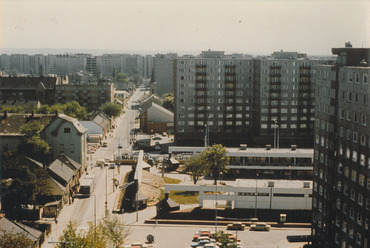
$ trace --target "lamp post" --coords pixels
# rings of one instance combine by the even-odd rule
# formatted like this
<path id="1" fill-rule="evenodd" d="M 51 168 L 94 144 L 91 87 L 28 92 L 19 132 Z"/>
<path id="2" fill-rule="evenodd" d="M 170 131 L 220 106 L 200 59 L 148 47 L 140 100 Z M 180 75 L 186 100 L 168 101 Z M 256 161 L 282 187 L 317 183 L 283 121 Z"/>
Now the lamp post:
<path id="1" fill-rule="evenodd" d="M 279 127 L 277 123 L 277 120 L 275 119 L 273 119 L 274 123 L 274 148 L 277 149 L 275 148 L 279 149 Z M 276 136 L 276 132 L 277 134 L 277 139 Z"/>
<path id="2" fill-rule="evenodd" d="M 257 218 L 257 195 L 258 197 L 257 190 L 257 186 L 258 178 L 259 174 L 257 172 L 256 177 L 256 181 L 255 196 L 255 218 Z"/>
<path id="3" fill-rule="evenodd" d="M 208 147 L 209 139 L 209 128 L 207 124 L 205 124 L 205 136 L 204 140 L 205 140 L 204 146 L 207 147 Z"/>

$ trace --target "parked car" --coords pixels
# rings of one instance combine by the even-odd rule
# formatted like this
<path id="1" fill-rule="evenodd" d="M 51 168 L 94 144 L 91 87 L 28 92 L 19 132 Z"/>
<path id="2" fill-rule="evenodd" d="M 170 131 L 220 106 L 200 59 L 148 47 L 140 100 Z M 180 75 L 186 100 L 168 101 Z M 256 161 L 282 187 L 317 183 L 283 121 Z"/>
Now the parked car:
<path id="1" fill-rule="evenodd" d="M 107 142 L 103 142 L 102 145 L 102 147 L 107 147 L 108 143 L 107 145 Z"/>
<path id="2" fill-rule="evenodd" d="M 109 169 L 114 169 L 116 167 L 115 163 L 110 163 L 109 165 Z"/>
<path id="3" fill-rule="evenodd" d="M 250 226 L 250 230 L 259 231 L 269 231 L 271 227 L 271 226 L 263 222 L 256 222 L 258 223 L 252 224 Z"/>
<path id="4" fill-rule="evenodd" d="M 193 239 L 193 241 L 197 241 L 199 237 L 208 237 L 209 239 L 210 235 L 210 231 L 207 229 L 202 229 L 198 231 L 194 234 Z"/>
<path id="5" fill-rule="evenodd" d="M 228 224 L 227 227 L 228 230 L 245 230 L 245 225 L 240 222 L 233 222 L 232 224 Z"/>
<path id="6" fill-rule="evenodd" d="M 211 242 L 210 238 L 206 236 L 202 236 L 197 238 L 197 241 L 191 243 L 191 247 L 196 248 L 200 246 L 200 247 L 204 247 L 207 244 L 213 244 L 215 243 Z"/>

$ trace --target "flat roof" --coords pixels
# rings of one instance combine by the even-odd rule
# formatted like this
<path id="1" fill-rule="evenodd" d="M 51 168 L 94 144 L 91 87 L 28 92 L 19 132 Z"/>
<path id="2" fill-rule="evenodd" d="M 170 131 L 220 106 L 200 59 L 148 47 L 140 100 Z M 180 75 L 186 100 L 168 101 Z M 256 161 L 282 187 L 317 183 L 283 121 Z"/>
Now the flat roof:
<path id="1" fill-rule="evenodd" d="M 305 183 L 309 184 L 309 188 L 312 188 L 312 181 L 306 180 L 308 181 L 294 180 L 274 180 L 256 179 L 237 179 L 236 178 L 234 187 L 256 187 L 256 182 L 258 188 L 265 188 L 269 187 L 269 182 L 273 182 L 275 188 L 303 188 Z"/>
<path id="2" fill-rule="evenodd" d="M 239 156 L 250 157 L 254 156 L 259 157 L 298 157 L 311 158 L 313 157 L 314 149 L 302 148 L 296 148 L 294 151 L 290 148 L 281 148 L 277 149 L 273 148 L 269 149 L 263 148 L 251 148 L 247 147 L 244 151 L 239 147 L 227 147 L 228 155 L 231 156 Z M 182 152 L 187 153 L 191 152 L 195 153 L 204 151 L 206 147 L 189 147 L 173 146 L 169 146 L 169 152 L 178 152 L 178 153 Z"/>

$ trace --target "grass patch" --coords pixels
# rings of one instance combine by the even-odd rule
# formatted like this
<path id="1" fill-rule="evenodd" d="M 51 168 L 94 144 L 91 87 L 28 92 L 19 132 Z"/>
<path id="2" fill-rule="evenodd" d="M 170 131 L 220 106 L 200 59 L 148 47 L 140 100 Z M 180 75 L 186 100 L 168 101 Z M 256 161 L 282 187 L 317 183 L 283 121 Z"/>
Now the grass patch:
<path id="1" fill-rule="evenodd" d="M 178 184 L 182 181 L 181 180 L 167 177 L 166 177 L 164 177 L 164 182 L 167 184 Z"/>
<path id="2" fill-rule="evenodd" d="M 199 192 L 193 191 L 171 191 L 169 197 L 171 199 L 177 203 L 180 204 L 195 204 L 199 202 Z M 160 200 L 164 199 L 164 190 L 161 190 L 161 195 L 159 200 Z"/>

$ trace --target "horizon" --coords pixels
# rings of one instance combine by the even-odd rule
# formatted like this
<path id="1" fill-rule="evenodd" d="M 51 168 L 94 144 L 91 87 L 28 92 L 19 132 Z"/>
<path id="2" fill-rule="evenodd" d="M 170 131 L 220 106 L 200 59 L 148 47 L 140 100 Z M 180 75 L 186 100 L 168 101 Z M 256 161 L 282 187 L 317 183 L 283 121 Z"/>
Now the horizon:
<path id="1" fill-rule="evenodd" d="M 237 53 L 256 55 L 267 55 L 280 50 L 304 53 L 313 56 L 331 56 L 331 48 L 344 47 L 344 42 L 351 41 L 354 47 L 369 47 L 370 19 L 370 2 L 362 0 L 355 1 L 333 0 L 324 1 L 320 0 L 305 1 L 295 0 L 213 0 L 189 1 L 171 0 L 136 1 L 122 0 L 82 0 L 78 1 L 68 0 L 64 1 L 58 0 L 1 0 L 0 5 L 0 52 L 7 50 L 21 51 L 32 50 L 56 50 L 63 51 L 78 50 L 110 51 L 126 53 L 132 52 L 149 54 L 164 53 L 198 54 L 204 50 L 224 51 L 228 54 Z"/>

